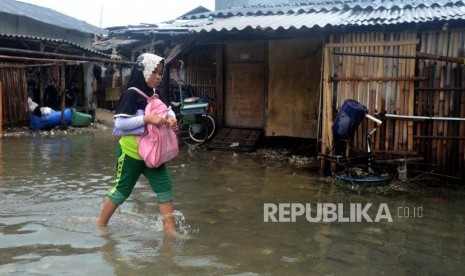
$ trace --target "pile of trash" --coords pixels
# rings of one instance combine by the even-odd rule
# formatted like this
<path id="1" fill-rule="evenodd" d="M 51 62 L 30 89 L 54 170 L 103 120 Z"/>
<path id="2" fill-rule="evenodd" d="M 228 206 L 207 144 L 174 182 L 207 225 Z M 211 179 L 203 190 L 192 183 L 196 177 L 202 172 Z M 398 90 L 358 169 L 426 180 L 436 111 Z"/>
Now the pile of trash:
<path id="1" fill-rule="evenodd" d="M 86 127 L 79 127 L 67 126 L 66 128 L 62 128 L 59 126 L 54 127 L 53 129 L 45 130 L 38 130 L 27 126 L 21 127 L 14 127 L 3 129 L 3 133 L 1 135 L 4 137 L 12 137 L 35 136 L 48 136 L 69 135 L 86 133 L 90 133 L 102 130 L 109 129 L 106 125 L 96 122 Z"/>
<path id="2" fill-rule="evenodd" d="M 249 154 L 253 157 L 264 161 L 277 163 L 288 164 L 294 167 L 301 169 L 311 169 L 320 170 L 320 164 L 316 157 L 304 155 L 296 155 L 292 154 L 292 150 L 283 148 L 261 148 Z"/>

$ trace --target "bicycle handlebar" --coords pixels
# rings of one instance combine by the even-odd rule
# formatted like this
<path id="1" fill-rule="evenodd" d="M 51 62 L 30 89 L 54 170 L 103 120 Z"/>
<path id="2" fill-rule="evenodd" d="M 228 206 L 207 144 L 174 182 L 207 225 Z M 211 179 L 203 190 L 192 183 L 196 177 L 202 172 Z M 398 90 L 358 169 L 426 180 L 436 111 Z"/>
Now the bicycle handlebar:
<path id="1" fill-rule="evenodd" d="M 379 125 L 383 124 L 382 123 L 382 121 L 378 119 L 371 115 L 367 114 L 365 114 L 365 116 L 366 118 L 371 120 L 378 124 Z"/>

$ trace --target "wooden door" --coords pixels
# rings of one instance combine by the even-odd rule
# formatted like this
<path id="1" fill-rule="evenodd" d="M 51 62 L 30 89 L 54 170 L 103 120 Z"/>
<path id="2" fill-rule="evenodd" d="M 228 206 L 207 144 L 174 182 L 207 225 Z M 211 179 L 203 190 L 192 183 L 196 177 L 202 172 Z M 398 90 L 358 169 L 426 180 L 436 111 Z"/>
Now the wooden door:
<path id="1" fill-rule="evenodd" d="M 225 126 L 230 127 L 257 128 L 264 128 L 265 100 L 265 78 L 264 55 L 264 42 L 245 42 L 243 43 L 235 43 L 226 45 L 226 64 L 225 77 L 226 81 L 225 102 Z"/>

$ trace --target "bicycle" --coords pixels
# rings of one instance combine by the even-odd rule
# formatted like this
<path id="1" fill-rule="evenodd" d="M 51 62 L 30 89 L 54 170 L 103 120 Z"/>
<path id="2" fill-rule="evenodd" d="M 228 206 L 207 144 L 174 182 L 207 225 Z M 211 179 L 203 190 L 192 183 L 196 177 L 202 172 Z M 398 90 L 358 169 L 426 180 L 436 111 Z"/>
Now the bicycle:
<path id="1" fill-rule="evenodd" d="M 335 160 L 338 167 L 333 173 L 333 177 L 349 184 L 351 189 L 360 193 L 362 189 L 369 188 L 377 189 L 378 186 L 382 186 L 392 180 L 384 168 L 375 165 L 374 160 L 374 156 L 371 138 L 376 131 L 378 127 L 382 125 L 382 121 L 368 113 L 368 108 L 353 100 L 347 100 L 344 104 L 333 126 L 333 131 L 335 135 L 336 152 L 342 152 Z M 364 118 L 375 122 L 373 129 L 367 133 L 365 139 L 366 147 L 363 152 L 354 153 L 350 153 L 352 148 L 352 143 L 351 138 L 355 130 Z"/>
<path id="2" fill-rule="evenodd" d="M 178 137 L 186 144 L 190 146 L 202 144 L 213 136 L 216 129 L 216 122 L 212 115 L 212 111 L 210 102 L 200 102 L 200 97 L 190 97 L 183 100 L 183 102 L 171 102 L 171 104 L 176 113 L 178 121 Z"/>

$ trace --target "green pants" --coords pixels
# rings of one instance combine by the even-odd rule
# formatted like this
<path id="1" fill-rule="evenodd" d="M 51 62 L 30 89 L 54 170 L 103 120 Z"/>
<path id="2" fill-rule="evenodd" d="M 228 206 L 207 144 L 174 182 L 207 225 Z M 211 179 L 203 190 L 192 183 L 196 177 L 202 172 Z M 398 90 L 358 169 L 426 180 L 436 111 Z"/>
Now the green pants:
<path id="1" fill-rule="evenodd" d="M 160 203 L 172 201 L 174 197 L 173 194 L 173 190 L 172 181 L 168 171 L 165 165 L 163 165 L 157 168 L 150 168 L 146 166 L 144 161 L 135 159 L 123 153 L 121 148 L 118 144 L 117 155 L 117 161 L 116 168 L 117 172 L 116 177 L 116 184 L 112 187 L 108 193 L 108 196 L 113 203 L 120 206 L 130 195 L 140 176 L 142 174 L 147 178 L 153 191 L 156 193 L 158 202 Z"/>

